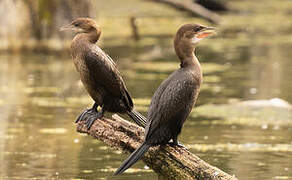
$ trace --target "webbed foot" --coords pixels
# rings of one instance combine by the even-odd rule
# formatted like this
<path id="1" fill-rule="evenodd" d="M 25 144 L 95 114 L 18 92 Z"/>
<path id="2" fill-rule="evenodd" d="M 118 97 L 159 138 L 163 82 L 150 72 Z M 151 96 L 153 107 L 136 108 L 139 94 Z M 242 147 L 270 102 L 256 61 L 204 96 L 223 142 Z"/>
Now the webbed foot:
<path id="1" fill-rule="evenodd" d="M 88 113 L 91 109 L 87 109 L 85 110 L 80 114 L 75 122 L 76 123 L 77 123 L 83 119 L 84 115 Z"/>
<path id="2" fill-rule="evenodd" d="M 186 147 L 178 141 L 176 140 L 178 139 L 172 139 L 174 140 L 168 143 L 168 144 L 173 147 L 177 146 L 182 148 L 187 149 L 187 147 Z"/>
<path id="3" fill-rule="evenodd" d="M 87 127 L 88 131 L 89 130 L 96 119 L 101 119 L 103 116 L 103 110 L 99 111 L 95 110 L 91 110 L 87 113 L 87 117 L 85 117 L 85 123 Z"/>
<path id="4" fill-rule="evenodd" d="M 75 122 L 75 123 L 79 123 L 77 122 L 84 120 L 88 130 L 89 130 L 92 125 L 96 119 L 99 119 L 103 117 L 104 111 L 102 106 L 100 111 L 97 110 L 98 105 L 95 103 L 91 109 L 87 109 L 81 113 Z"/>

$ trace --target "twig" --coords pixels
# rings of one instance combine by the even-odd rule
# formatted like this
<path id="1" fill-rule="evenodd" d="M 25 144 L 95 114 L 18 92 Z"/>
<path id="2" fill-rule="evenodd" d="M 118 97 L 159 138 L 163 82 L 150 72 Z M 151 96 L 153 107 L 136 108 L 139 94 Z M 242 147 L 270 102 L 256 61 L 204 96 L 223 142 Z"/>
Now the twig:
<path id="1" fill-rule="evenodd" d="M 191 13 L 191 14 L 199 16 L 207 20 L 216 24 L 218 24 L 220 21 L 220 16 L 213 12 L 207 9 L 201 5 L 191 1 L 175 0 L 151 0 L 149 1 L 153 1 L 166 4 L 181 10 L 183 10 Z"/>

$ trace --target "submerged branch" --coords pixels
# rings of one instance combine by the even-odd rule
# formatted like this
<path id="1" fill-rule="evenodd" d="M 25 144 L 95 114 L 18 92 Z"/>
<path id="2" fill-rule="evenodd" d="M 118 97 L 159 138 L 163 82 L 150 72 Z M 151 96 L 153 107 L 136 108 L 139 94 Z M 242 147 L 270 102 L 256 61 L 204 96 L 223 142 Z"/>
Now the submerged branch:
<path id="1" fill-rule="evenodd" d="M 193 179 L 216 180 L 236 180 L 237 178 L 226 173 L 215 167 L 210 165 L 199 158 L 186 149 L 181 147 L 172 147 L 167 145 L 164 147 L 157 146 L 149 149 L 148 153 L 146 153 L 142 159 L 146 164 L 150 167 L 158 174 L 169 179 Z M 112 119 L 97 119 L 92 126 L 90 130 L 87 130 L 83 120 L 77 124 L 77 131 L 81 133 L 86 133 L 91 136 L 102 141 L 109 146 L 124 152 L 130 153 L 140 146 L 143 139 L 144 129 L 136 125 L 125 120 L 117 115 L 113 115 Z"/>
<path id="2" fill-rule="evenodd" d="M 207 9 L 201 5 L 197 3 L 191 1 L 173 0 L 151 0 L 149 1 L 153 1 L 166 4 L 178 9 L 183 10 L 189 12 L 194 15 L 199 16 L 203 18 L 216 24 L 218 24 L 220 21 L 220 16 L 217 14 Z"/>

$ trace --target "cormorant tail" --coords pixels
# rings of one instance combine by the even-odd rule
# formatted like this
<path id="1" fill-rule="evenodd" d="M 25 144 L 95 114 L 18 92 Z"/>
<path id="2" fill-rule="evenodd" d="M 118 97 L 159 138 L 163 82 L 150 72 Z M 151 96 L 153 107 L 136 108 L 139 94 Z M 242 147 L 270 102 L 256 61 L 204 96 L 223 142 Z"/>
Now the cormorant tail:
<path id="1" fill-rule="evenodd" d="M 137 111 L 134 109 L 130 110 L 132 111 L 127 111 L 128 116 L 133 119 L 134 122 L 140 126 L 145 128 L 147 120 L 147 118 L 145 117 Z"/>
<path id="2" fill-rule="evenodd" d="M 115 172 L 114 175 L 118 175 L 123 173 L 123 172 L 129 168 L 141 158 L 144 154 L 150 147 L 150 145 L 148 144 L 143 143 L 140 147 L 133 152 L 121 165 Z"/>

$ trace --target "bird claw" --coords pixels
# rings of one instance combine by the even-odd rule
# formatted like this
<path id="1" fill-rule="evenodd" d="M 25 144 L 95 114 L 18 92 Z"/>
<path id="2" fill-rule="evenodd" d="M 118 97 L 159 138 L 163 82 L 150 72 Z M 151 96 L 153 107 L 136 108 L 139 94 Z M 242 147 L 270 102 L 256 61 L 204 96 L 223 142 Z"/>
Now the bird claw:
<path id="1" fill-rule="evenodd" d="M 188 148 L 182 144 L 178 142 L 177 145 L 179 147 L 187 150 Z"/>
<path id="2" fill-rule="evenodd" d="M 101 111 L 97 111 L 94 109 L 89 109 L 91 110 L 87 110 L 84 115 L 82 112 L 81 116 L 83 114 L 82 118 L 83 117 L 84 117 L 86 113 L 86 118 L 85 116 L 84 120 L 88 131 L 90 129 L 96 119 L 99 119 L 103 117 L 103 113 Z"/>
<path id="3" fill-rule="evenodd" d="M 181 148 L 187 149 L 188 148 L 184 146 L 184 145 L 177 141 L 171 141 L 173 142 L 169 142 L 168 144 L 173 147 L 177 146 Z"/>
<path id="4" fill-rule="evenodd" d="M 76 123 L 78 123 L 80 120 L 81 122 L 85 114 L 87 114 L 90 110 L 91 109 L 87 109 L 85 110 L 80 114 L 75 122 Z"/>
<path id="5" fill-rule="evenodd" d="M 97 118 L 94 117 L 96 116 L 91 116 L 87 118 L 85 123 L 88 131 L 89 130 L 90 130 L 91 127 L 94 122 Z"/>

